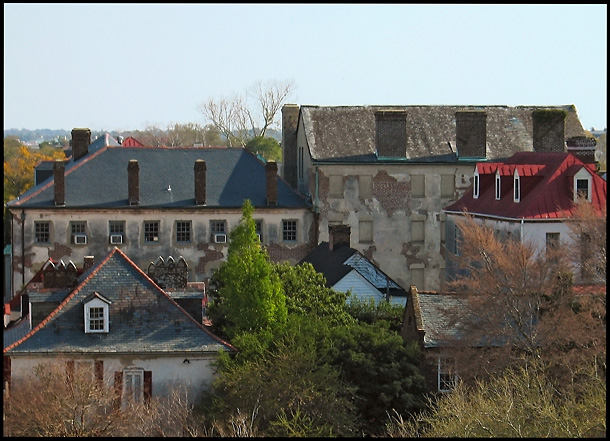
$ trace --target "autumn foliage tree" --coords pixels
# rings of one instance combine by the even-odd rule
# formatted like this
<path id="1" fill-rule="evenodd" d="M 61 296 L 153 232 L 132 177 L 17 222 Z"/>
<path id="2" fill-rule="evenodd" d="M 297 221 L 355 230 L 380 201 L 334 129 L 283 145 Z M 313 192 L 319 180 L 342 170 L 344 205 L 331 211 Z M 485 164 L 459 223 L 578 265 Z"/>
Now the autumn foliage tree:
<path id="1" fill-rule="evenodd" d="M 466 377 L 500 372 L 508 366 L 522 363 L 526 360 L 541 359 L 566 369 L 565 375 L 571 375 L 574 367 L 592 358 L 605 361 L 605 288 L 602 296 L 590 292 L 578 293 L 573 289 L 573 265 L 565 248 L 559 247 L 553 251 L 541 250 L 532 242 L 515 240 L 500 241 L 491 228 L 467 215 L 458 223 L 461 235 L 459 256 L 453 256 L 459 273 L 448 285 L 449 289 L 459 294 L 464 307 L 460 314 L 449 310 L 443 312 L 450 324 L 462 328 L 459 340 L 452 343 L 460 375 Z"/>

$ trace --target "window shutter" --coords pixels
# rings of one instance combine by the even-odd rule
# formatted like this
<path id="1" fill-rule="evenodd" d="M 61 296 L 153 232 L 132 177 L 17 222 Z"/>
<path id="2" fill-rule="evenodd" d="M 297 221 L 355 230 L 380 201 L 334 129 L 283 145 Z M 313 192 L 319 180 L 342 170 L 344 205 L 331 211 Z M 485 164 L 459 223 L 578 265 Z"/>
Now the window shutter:
<path id="1" fill-rule="evenodd" d="M 114 376 L 114 389 L 115 395 L 113 403 L 114 410 L 119 410 L 121 406 L 122 393 L 123 379 L 123 375 L 122 371 L 115 371 Z"/>
<path id="2" fill-rule="evenodd" d="M 67 382 L 72 383 L 74 379 L 74 375 L 75 367 L 74 360 L 67 360 L 66 363 L 66 372 Z"/>
<path id="3" fill-rule="evenodd" d="M 102 386 L 103 382 L 103 360 L 95 360 L 94 365 L 95 378 L 98 385 L 98 386 Z"/>
<path id="4" fill-rule="evenodd" d="M 152 395 L 152 371 L 144 371 L 144 388 L 143 392 L 144 398 L 144 402 L 149 405 Z"/>

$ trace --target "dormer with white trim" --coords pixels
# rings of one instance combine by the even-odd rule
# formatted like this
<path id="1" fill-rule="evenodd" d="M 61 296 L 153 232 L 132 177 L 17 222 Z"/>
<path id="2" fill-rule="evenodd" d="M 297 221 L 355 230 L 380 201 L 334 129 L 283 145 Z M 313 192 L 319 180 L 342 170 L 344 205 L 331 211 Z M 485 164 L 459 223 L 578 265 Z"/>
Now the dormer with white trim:
<path id="1" fill-rule="evenodd" d="M 576 203 L 580 196 L 590 202 L 591 202 L 592 184 L 592 177 L 586 168 L 587 167 L 582 167 L 578 172 L 574 174 L 573 179 L 573 199 Z"/>
<path id="2" fill-rule="evenodd" d="M 520 202 L 521 196 L 521 186 L 520 177 L 517 168 L 515 168 L 513 176 L 513 201 L 516 202 Z"/>
<path id="3" fill-rule="evenodd" d="M 478 199 L 480 192 L 480 175 L 478 171 L 479 170 L 475 168 L 473 179 L 473 197 L 474 199 Z"/>
<path id="4" fill-rule="evenodd" d="M 96 292 L 94 292 L 83 301 L 84 305 L 84 321 L 85 333 L 109 333 L 109 306 L 112 302 Z"/>
<path id="5" fill-rule="evenodd" d="M 495 200 L 500 200 L 501 198 L 501 178 L 500 171 L 499 167 L 496 171 L 495 180 Z"/>

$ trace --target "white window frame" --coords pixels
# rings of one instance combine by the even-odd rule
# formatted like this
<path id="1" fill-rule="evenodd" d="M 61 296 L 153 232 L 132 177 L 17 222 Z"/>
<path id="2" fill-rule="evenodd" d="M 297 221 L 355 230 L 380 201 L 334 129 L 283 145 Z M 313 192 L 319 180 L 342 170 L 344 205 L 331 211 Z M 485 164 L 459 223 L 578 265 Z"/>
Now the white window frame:
<path id="1" fill-rule="evenodd" d="M 109 304 L 98 298 L 94 298 L 88 302 L 84 306 L 84 317 L 85 333 L 109 333 Z M 102 308 L 102 319 L 103 321 L 101 329 L 91 329 L 92 324 L 90 315 L 94 308 Z"/>
<path id="2" fill-rule="evenodd" d="M 521 191 L 520 178 L 519 174 L 517 169 L 515 169 L 514 174 L 514 182 L 513 201 L 516 202 L 520 202 Z"/>
<path id="3" fill-rule="evenodd" d="M 478 171 L 479 170 L 475 170 L 473 178 L 473 196 L 474 200 L 479 198 L 480 188 L 480 175 Z"/>
<path id="4" fill-rule="evenodd" d="M 443 355 L 439 355 L 437 367 L 438 367 L 437 374 L 437 388 L 439 392 L 451 392 L 459 380 L 459 376 L 457 374 L 455 366 L 455 358 Z M 451 384 L 451 387 L 446 387 L 447 384 Z M 449 369 L 447 369 L 447 365 L 451 365 Z"/>
<path id="5" fill-rule="evenodd" d="M 587 181 L 587 191 L 586 200 L 591 202 L 592 184 L 591 175 L 587 172 L 585 168 L 580 169 L 574 176 L 573 180 L 574 196 L 574 202 L 577 202 L 579 198 L 578 191 L 578 181 Z"/>
<path id="6" fill-rule="evenodd" d="M 142 403 L 144 399 L 144 369 L 140 368 L 127 368 L 122 371 L 122 406 L 125 407 L 132 403 Z"/>

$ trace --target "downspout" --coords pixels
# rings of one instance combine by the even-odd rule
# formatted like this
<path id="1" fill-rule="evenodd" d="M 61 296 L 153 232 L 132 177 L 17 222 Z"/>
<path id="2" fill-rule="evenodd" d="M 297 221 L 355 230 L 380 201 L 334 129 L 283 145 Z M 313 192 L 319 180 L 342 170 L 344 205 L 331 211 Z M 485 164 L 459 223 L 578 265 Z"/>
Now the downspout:
<path id="1" fill-rule="evenodd" d="M 21 256 L 22 276 L 22 286 L 25 286 L 25 223 L 26 215 L 24 210 L 22 210 L 21 215 L 21 222 L 22 220 L 21 229 Z"/>
<path id="2" fill-rule="evenodd" d="M 524 219 L 522 216 L 521 220 L 520 229 L 520 242 L 523 243 L 524 237 L 523 239 L 524 229 Z"/>
<path id="3" fill-rule="evenodd" d="M 314 210 L 314 214 L 318 214 L 318 187 L 319 175 L 318 170 L 318 166 L 316 163 L 315 178 L 315 197 Z"/>

